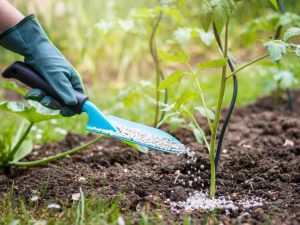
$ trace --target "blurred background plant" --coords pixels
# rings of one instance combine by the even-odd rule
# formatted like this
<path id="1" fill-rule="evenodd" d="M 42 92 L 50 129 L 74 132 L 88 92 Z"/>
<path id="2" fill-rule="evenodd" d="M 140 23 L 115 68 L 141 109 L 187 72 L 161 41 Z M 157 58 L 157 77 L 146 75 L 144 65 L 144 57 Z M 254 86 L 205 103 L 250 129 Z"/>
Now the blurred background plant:
<path id="1" fill-rule="evenodd" d="M 38 17 L 45 30 L 53 42 L 73 64 L 81 74 L 90 97 L 105 112 L 133 120 L 149 124 L 154 123 L 157 88 L 156 80 L 157 68 L 150 50 L 149 44 L 158 15 L 164 10 L 155 35 L 155 44 L 158 50 L 182 50 L 189 53 L 191 66 L 219 57 L 213 49 L 217 47 L 211 31 L 205 32 L 200 25 L 200 4 L 194 0 L 166 0 L 162 1 L 152 0 L 135 1 L 131 0 L 113 0 L 109 1 L 99 0 L 82 1 L 78 0 L 30 0 L 13 0 L 12 3 L 25 14 L 35 13 Z M 264 50 L 259 40 L 271 40 L 278 26 L 283 25 L 285 30 L 292 26 L 299 26 L 300 20 L 298 14 L 294 14 L 300 10 L 300 2 L 290 1 L 285 1 L 288 13 L 283 15 L 273 7 L 269 0 L 259 1 L 240 1 L 241 6 L 236 11 L 231 23 L 230 32 L 230 47 L 235 50 L 231 54 L 241 56 L 234 62 L 241 65 L 250 59 L 260 55 Z M 244 104 L 254 101 L 259 96 L 269 93 L 280 84 L 287 85 L 291 88 L 296 87 L 300 69 L 299 59 L 289 56 L 281 61 L 281 68 L 275 68 L 271 62 L 263 62 L 242 72 L 239 76 L 240 90 L 237 101 L 238 105 Z M 76 120 L 70 119 L 51 120 L 50 122 L 43 122 L 34 127 L 33 138 L 41 142 L 57 140 L 64 137 L 68 130 L 75 132 L 85 132 L 82 128 L 86 118 L 79 116 Z M 215 69 L 209 69 L 199 78 L 203 86 L 208 107 L 214 109 L 216 105 L 219 82 L 219 75 Z M 169 102 L 173 102 L 187 90 L 195 84 L 189 79 L 183 79 L 168 92 Z M 16 60 L 22 60 L 19 56 L 0 48 L 0 69 L 4 69 L 9 64 Z M 160 63 L 160 69 L 166 77 L 180 67 L 177 63 Z M 1 80 L 0 99 L 22 99 L 6 90 L 3 80 Z M 16 117 L 1 113 L 0 118 L 8 118 L 6 123 L 1 123 L 1 129 L 5 129 L 18 121 Z M 231 97 L 231 82 L 225 95 L 224 104 L 229 104 Z M 182 123 L 182 119 L 176 119 L 164 120 L 171 123 L 173 128 Z M 185 106 L 191 109 L 200 105 L 191 103 Z M 160 98 L 161 107 L 164 99 Z M 163 89 L 158 92 L 163 94 Z"/>

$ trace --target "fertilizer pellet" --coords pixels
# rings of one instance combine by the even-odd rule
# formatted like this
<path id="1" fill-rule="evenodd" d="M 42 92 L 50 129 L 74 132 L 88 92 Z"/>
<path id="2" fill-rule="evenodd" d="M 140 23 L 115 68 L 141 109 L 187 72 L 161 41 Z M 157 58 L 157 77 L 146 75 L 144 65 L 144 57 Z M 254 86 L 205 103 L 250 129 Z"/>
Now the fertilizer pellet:
<path id="1" fill-rule="evenodd" d="M 171 205 L 172 210 L 177 211 L 180 209 L 187 211 L 192 211 L 198 209 L 206 210 L 207 211 L 211 211 L 217 208 L 222 209 L 229 212 L 230 211 L 236 211 L 240 209 L 247 209 L 255 207 L 260 207 L 267 203 L 264 199 L 257 197 L 249 199 L 243 199 L 235 201 L 228 199 L 227 199 L 223 196 L 222 196 L 218 198 L 211 199 L 208 195 L 202 192 L 196 192 L 193 194 L 189 193 L 189 197 L 186 201 L 172 202 L 168 201 L 167 203 Z"/>
<path id="2" fill-rule="evenodd" d="M 129 141 L 133 141 L 137 143 L 145 144 L 150 147 L 157 148 L 160 150 L 170 152 L 181 154 L 188 153 L 187 149 L 184 146 L 184 145 L 175 140 L 171 140 L 167 138 L 152 134 L 143 130 L 135 128 L 129 128 L 125 126 L 115 123 L 111 123 L 120 131 L 116 132 L 109 130 L 102 129 L 94 127 L 90 128 L 91 130 L 117 138 L 119 138 L 124 139 Z"/>

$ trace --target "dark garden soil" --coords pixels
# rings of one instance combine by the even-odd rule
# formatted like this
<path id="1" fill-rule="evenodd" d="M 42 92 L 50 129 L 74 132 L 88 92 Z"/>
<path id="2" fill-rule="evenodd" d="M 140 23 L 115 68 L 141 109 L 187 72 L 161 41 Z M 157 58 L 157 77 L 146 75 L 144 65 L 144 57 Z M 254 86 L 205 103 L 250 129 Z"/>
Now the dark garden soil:
<path id="1" fill-rule="evenodd" d="M 196 152 L 197 162 L 187 163 L 187 156 L 179 156 L 152 151 L 147 154 L 142 154 L 123 144 L 111 139 L 104 139 L 83 152 L 44 166 L 33 168 L 12 168 L 13 179 L 0 174 L 0 195 L 9 191 L 14 183 L 13 190 L 16 197 L 21 197 L 28 201 L 36 189 L 39 194 L 41 204 L 54 203 L 72 205 L 72 194 L 79 192 L 80 186 L 86 194 L 96 193 L 97 198 L 103 198 L 113 199 L 121 194 L 123 195 L 120 205 L 125 214 L 132 212 L 161 210 L 163 212 L 169 211 L 167 218 L 175 218 L 179 221 L 186 215 L 191 215 L 197 225 L 206 219 L 207 214 L 201 210 L 190 212 L 173 212 L 165 201 L 169 199 L 174 202 L 186 200 L 189 194 L 201 189 L 205 191 L 209 190 L 209 165 L 208 154 L 204 147 L 196 142 L 191 132 L 187 130 L 181 129 L 173 134 L 182 141 L 192 150 Z M 235 110 L 233 117 L 225 138 L 224 151 L 219 169 L 217 183 L 217 193 L 231 199 L 241 199 L 255 196 L 264 198 L 266 202 L 263 206 L 226 213 L 221 211 L 217 212 L 217 218 L 225 224 L 300 224 L 300 90 L 294 93 L 295 100 L 294 104 L 295 108 L 293 113 L 288 111 L 287 103 L 283 102 L 278 111 L 272 111 L 272 99 L 268 97 L 262 98 L 255 103 Z M 82 144 L 96 136 L 84 136 L 69 134 L 64 140 L 55 144 L 35 145 L 35 151 L 27 159 L 32 160 L 44 157 Z M 191 186 L 188 181 L 193 180 L 192 176 L 202 177 L 200 181 L 193 182 Z M 178 169 L 181 173 L 175 183 L 174 182 L 178 174 Z M 204 119 L 199 117 L 201 124 Z"/>

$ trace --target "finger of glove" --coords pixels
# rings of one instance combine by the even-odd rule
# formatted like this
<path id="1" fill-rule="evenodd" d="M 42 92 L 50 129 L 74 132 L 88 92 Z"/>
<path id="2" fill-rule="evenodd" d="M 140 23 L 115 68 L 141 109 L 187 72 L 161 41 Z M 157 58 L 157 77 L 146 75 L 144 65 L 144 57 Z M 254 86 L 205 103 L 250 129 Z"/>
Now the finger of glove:
<path id="1" fill-rule="evenodd" d="M 79 92 L 83 94 L 85 94 L 84 86 L 83 85 L 82 81 L 78 72 L 73 68 L 71 72 L 71 77 L 70 81 L 74 89 Z"/>
<path id="2" fill-rule="evenodd" d="M 36 88 L 31 90 L 23 97 L 27 100 L 31 100 L 40 102 L 46 95 L 44 91 L 40 89 L 39 89 Z"/>
<path id="3" fill-rule="evenodd" d="M 66 117 L 68 117 L 76 115 L 76 112 L 75 112 L 69 108 L 64 106 L 64 108 L 63 106 L 60 110 L 60 114 Z"/>
<path id="4" fill-rule="evenodd" d="M 60 73 L 56 74 L 52 74 L 54 75 L 48 77 L 47 81 L 54 89 L 60 97 L 65 105 L 68 106 L 72 106 L 77 104 L 77 100 L 75 94 L 74 95 L 74 90 L 71 83 L 68 79 L 64 74 L 58 74 Z"/>
<path id="5" fill-rule="evenodd" d="M 51 109 L 56 110 L 60 109 L 61 107 L 60 103 L 56 102 L 58 101 L 53 98 L 49 96 L 45 96 L 45 98 L 44 96 L 40 102 L 42 105 L 46 107 Z"/>

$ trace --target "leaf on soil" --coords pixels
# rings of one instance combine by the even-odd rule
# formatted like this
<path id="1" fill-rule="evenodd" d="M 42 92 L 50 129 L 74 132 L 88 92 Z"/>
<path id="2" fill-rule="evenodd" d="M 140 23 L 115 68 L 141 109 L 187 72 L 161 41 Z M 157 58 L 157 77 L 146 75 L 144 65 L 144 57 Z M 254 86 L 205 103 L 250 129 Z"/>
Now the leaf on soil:
<path id="1" fill-rule="evenodd" d="M 286 43 L 280 40 L 271 40 L 273 41 L 269 41 L 263 45 L 267 48 L 270 58 L 271 56 L 272 61 L 279 61 L 287 52 L 287 47 L 289 47 L 290 46 Z"/>
<path id="2" fill-rule="evenodd" d="M 300 28 L 296 27 L 292 27 L 290 28 L 285 32 L 284 37 L 284 41 L 288 41 L 290 39 L 295 37 L 300 36 Z"/>
<path id="3" fill-rule="evenodd" d="M 5 102 L 0 102 L 0 111 L 10 112 L 23 117 L 27 119 L 29 121 L 33 123 L 35 123 L 48 120 L 60 118 L 62 117 L 58 112 L 47 108 L 41 105 L 40 103 L 32 101 L 28 101 L 28 104 L 24 104 L 19 102 L 13 102 L 3 101 Z"/>
<path id="4" fill-rule="evenodd" d="M 174 107 L 174 111 L 177 111 L 181 106 L 183 104 L 193 99 L 197 99 L 199 96 L 200 95 L 196 92 L 189 91 L 185 92 L 180 98 L 178 98 Z"/>
<path id="5" fill-rule="evenodd" d="M 197 65 L 198 69 L 201 70 L 207 69 L 210 68 L 216 68 L 225 66 L 227 63 L 227 58 L 222 58 L 220 59 L 208 61 L 203 62 Z"/>
<path id="6" fill-rule="evenodd" d="M 171 86 L 171 85 L 180 81 L 184 75 L 184 72 L 180 70 L 177 70 L 174 72 L 165 79 L 161 81 L 160 85 L 159 86 L 159 90 L 163 90 Z"/>

